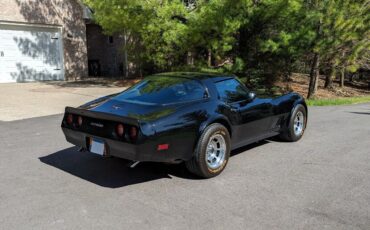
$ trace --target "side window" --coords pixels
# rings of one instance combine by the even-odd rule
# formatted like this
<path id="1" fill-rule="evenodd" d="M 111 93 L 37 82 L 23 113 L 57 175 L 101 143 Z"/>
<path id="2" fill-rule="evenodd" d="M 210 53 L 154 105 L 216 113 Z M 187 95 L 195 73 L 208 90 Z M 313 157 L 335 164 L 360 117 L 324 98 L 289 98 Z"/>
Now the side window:
<path id="1" fill-rule="evenodd" d="M 246 88 L 239 81 L 235 79 L 229 79 L 222 81 L 218 82 L 215 84 L 219 95 L 221 100 L 225 101 L 226 102 L 231 103 L 240 101 L 245 100 L 248 98 L 248 92 Z"/>

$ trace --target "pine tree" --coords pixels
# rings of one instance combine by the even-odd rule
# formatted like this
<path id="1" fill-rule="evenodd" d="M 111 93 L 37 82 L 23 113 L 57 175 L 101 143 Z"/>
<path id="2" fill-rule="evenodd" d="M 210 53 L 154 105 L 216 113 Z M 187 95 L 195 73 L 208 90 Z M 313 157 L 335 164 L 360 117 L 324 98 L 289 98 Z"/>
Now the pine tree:
<path id="1" fill-rule="evenodd" d="M 318 6 L 322 21 L 320 38 L 317 40 L 315 49 L 316 49 L 322 58 L 322 64 L 328 65 L 326 76 L 325 88 L 332 87 L 332 81 L 336 74 L 337 70 L 340 70 L 342 79 L 345 74 L 346 71 L 355 71 L 357 68 L 355 63 L 359 56 L 365 50 L 369 42 L 368 32 L 369 26 L 369 6 L 366 1 L 336 0 L 326 0 L 320 2 Z M 344 79 L 343 78 L 340 85 L 343 86 Z"/>

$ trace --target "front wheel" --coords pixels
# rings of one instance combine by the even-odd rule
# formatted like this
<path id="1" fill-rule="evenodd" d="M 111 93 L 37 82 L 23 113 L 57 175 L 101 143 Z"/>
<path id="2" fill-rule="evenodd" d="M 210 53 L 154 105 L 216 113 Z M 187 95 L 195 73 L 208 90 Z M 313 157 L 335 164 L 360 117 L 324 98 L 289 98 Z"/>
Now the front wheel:
<path id="1" fill-rule="evenodd" d="M 280 135 L 280 138 L 286 141 L 294 142 L 300 140 L 302 137 L 306 128 L 307 120 L 307 112 L 304 106 L 300 104 L 298 104 L 294 109 L 290 118 L 289 119 L 289 123 L 287 129 L 283 131 Z"/>
<path id="2" fill-rule="evenodd" d="M 185 163 L 188 170 L 192 173 L 204 178 L 209 178 L 214 177 L 218 175 L 223 171 L 226 166 L 229 159 L 230 153 L 230 136 L 228 131 L 222 124 L 215 123 L 206 128 L 199 140 L 192 159 Z"/>

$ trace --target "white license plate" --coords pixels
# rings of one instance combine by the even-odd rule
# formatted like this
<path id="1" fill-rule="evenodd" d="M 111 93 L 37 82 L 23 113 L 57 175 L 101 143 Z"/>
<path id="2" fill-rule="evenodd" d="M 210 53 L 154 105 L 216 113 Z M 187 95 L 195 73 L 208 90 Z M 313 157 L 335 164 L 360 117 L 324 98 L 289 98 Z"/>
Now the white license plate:
<path id="1" fill-rule="evenodd" d="M 90 147 L 90 152 L 103 156 L 105 152 L 105 146 L 104 141 L 98 139 L 94 139 L 93 137 Z"/>

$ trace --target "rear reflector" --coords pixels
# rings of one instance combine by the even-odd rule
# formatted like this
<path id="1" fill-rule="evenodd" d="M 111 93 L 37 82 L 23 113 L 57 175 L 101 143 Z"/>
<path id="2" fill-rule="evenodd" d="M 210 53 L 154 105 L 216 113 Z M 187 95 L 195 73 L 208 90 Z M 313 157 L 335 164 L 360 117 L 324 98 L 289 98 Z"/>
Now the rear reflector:
<path id="1" fill-rule="evenodd" d="M 80 116 L 79 115 L 77 122 L 78 122 L 78 126 L 81 126 L 83 122 L 83 118 Z"/>
<path id="2" fill-rule="evenodd" d="M 130 130 L 130 136 L 131 140 L 135 141 L 137 137 L 137 128 L 135 127 L 131 127 Z"/>
<path id="3" fill-rule="evenodd" d="M 68 114 L 66 119 L 67 123 L 67 124 L 72 125 L 73 121 L 73 115 L 72 114 Z"/>
<path id="4" fill-rule="evenodd" d="M 159 146 L 158 144 L 157 151 L 159 151 L 168 150 L 169 148 L 169 144 L 160 144 Z"/>
<path id="5" fill-rule="evenodd" d="M 118 124 L 116 127 L 116 132 L 117 136 L 122 137 L 124 134 L 124 126 L 122 124 Z"/>

